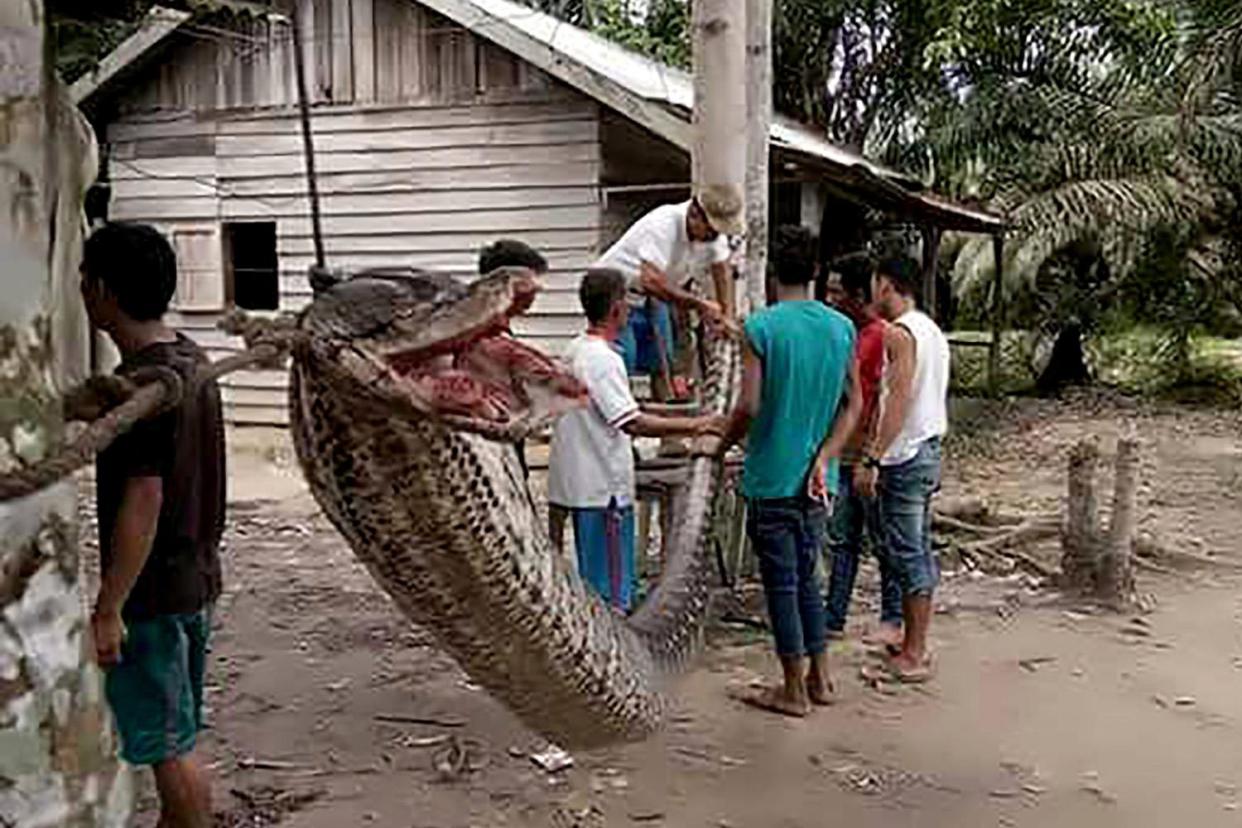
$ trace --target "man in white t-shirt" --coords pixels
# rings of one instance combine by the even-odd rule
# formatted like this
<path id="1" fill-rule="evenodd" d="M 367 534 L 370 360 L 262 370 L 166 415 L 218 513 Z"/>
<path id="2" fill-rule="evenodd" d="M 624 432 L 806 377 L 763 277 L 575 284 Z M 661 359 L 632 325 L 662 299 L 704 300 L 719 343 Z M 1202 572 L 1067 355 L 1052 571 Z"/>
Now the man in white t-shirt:
<path id="1" fill-rule="evenodd" d="M 603 255 L 595 267 L 618 269 L 626 278 L 631 312 L 627 326 L 617 340 L 629 373 L 663 374 L 671 367 L 673 334 L 668 302 L 699 313 L 712 329 L 737 332 L 733 277 L 727 235 L 740 235 L 744 230 L 741 200 L 727 188 L 706 188 L 690 201 L 657 207 L 634 223 Z M 698 269 L 710 269 L 711 283 L 703 286 L 706 296 L 694 293 L 692 280 Z"/>
<path id="2" fill-rule="evenodd" d="M 590 405 L 565 413 L 556 423 L 551 448 L 548 490 L 549 504 L 568 511 L 572 521 L 580 575 L 610 604 L 624 613 L 632 608 L 635 582 L 634 538 L 635 465 L 630 436 L 700 435 L 717 426 L 713 417 L 661 417 L 641 411 L 631 391 L 624 363 L 613 345 L 629 320 L 625 277 L 616 269 L 597 268 L 588 271 L 580 284 L 579 297 L 588 321 L 587 330 L 572 341 L 565 355 L 574 376 L 587 387 Z"/>
<path id="3" fill-rule="evenodd" d="M 879 402 L 880 414 L 865 445 L 861 464 L 855 470 L 856 489 L 865 497 L 875 499 L 881 552 L 898 575 L 903 596 L 903 639 L 888 662 L 889 671 L 902 682 L 923 682 L 933 675 L 927 639 L 933 612 L 933 593 L 939 581 L 939 567 L 932 541 L 932 497 L 939 488 L 941 472 L 941 440 L 948 428 L 947 395 L 950 372 L 950 352 L 947 338 L 931 318 L 917 309 L 915 298 L 923 275 L 916 261 L 904 256 L 885 260 L 876 268 L 872 281 L 873 306 L 888 323 L 884 333 L 884 372 Z"/>

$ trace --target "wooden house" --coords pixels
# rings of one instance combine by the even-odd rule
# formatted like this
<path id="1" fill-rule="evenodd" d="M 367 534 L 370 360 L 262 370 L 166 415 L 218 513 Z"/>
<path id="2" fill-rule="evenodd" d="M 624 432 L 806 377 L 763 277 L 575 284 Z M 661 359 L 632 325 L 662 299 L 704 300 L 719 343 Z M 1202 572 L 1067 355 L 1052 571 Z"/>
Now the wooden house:
<path id="1" fill-rule="evenodd" d="M 552 265 L 546 289 L 517 332 L 553 352 L 581 326 L 575 291 L 578 275 L 635 215 L 658 203 L 684 198 L 688 192 L 692 85 L 689 76 L 510 0 L 299 0 L 296 7 L 305 50 L 328 261 L 335 266 L 405 264 L 471 275 L 480 246 L 499 237 L 520 237 L 544 252 Z M 289 20 L 253 3 L 217 0 L 195 14 L 156 8 L 143 27 L 71 90 L 98 130 L 112 195 L 109 218 L 150 222 L 165 231 L 178 251 L 179 277 L 171 321 L 219 358 L 240 345 L 214 327 L 222 313 L 234 306 L 258 313 L 298 309 L 311 299 L 306 276 L 312 249 Z M 810 129 L 779 118 L 772 127 L 775 220 L 820 224 L 826 194 L 898 210 L 939 226 L 995 233 L 1001 224 L 992 216 L 940 202 L 919 192 L 918 184 L 831 144 Z M 284 372 L 237 373 L 224 380 L 228 418 L 235 423 L 285 423 Z"/>

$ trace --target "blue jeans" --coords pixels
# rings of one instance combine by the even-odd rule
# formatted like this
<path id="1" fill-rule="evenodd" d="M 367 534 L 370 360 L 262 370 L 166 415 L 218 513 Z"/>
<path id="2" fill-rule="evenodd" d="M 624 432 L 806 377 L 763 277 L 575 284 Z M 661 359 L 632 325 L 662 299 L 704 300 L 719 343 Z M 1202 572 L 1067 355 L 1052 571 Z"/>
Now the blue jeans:
<path id="1" fill-rule="evenodd" d="M 816 655 L 825 651 L 826 635 L 824 604 L 815 565 L 821 550 L 827 516 L 824 506 L 804 496 L 778 499 L 750 499 L 747 504 L 747 532 L 757 556 L 778 656 L 789 657 Z"/>
<path id="2" fill-rule="evenodd" d="M 643 306 L 630 309 L 627 327 L 620 332 L 615 345 L 621 351 L 628 374 L 649 374 L 661 370 L 660 351 L 655 336 L 657 332 L 661 338 L 671 367 L 674 354 L 674 343 L 671 313 L 667 304 L 653 299 L 648 299 Z"/>
<path id="3" fill-rule="evenodd" d="M 932 496 L 939 489 L 941 469 L 941 447 L 939 438 L 933 438 L 921 444 L 915 457 L 900 465 L 883 467 L 880 471 L 878 501 L 880 530 L 883 554 L 896 572 L 904 595 L 913 596 L 930 595 L 939 582 L 939 567 L 932 546 Z"/>
<path id="4" fill-rule="evenodd" d="M 829 631 L 844 632 L 851 599 L 865 540 L 869 542 L 878 559 L 881 585 L 880 622 L 900 626 L 903 620 L 901 587 L 897 574 L 890 565 L 887 558 L 879 553 L 879 544 L 874 532 L 878 519 L 877 504 L 874 500 L 862 497 L 854 488 L 853 475 L 854 467 L 842 465 L 840 481 L 829 532 L 829 546 L 831 553 L 831 572 L 826 603 L 826 624 Z"/>

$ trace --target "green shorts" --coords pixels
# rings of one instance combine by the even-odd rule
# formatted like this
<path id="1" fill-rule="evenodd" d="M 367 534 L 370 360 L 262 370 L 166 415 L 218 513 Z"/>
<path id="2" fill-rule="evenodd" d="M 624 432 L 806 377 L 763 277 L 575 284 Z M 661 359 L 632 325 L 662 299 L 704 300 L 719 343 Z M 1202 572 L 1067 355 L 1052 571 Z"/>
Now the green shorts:
<path id="1" fill-rule="evenodd" d="M 208 611 L 202 610 L 196 613 L 164 616 L 126 623 L 127 634 L 122 649 L 120 662 L 106 673 L 106 693 L 120 737 L 122 758 L 133 765 L 150 765 L 186 754 L 194 748 L 198 732 L 202 726 L 202 702 L 207 643 L 210 627 Z"/>

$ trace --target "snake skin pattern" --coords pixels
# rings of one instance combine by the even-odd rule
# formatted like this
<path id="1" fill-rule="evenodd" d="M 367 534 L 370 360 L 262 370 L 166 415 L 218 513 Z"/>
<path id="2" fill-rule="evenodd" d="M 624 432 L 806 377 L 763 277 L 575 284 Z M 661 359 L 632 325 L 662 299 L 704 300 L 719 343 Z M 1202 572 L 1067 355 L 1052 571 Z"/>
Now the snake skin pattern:
<path id="1" fill-rule="evenodd" d="M 300 320 L 305 342 L 294 350 L 290 388 L 291 427 L 297 454 L 315 499 L 372 575 L 407 617 L 428 629 L 471 677 L 515 712 L 529 728 L 566 747 L 583 748 L 644 737 L 662 726 L 670 678 L 698 652 L 707 609 L 710 511 L 721 476 L 720 462 L 705 457 L 692 460 L 688 483 L 677 500 L 674 538 L 661 581 L 629 620 L 605 606 L 551 548 L 511 445 L 445 427 L 441 421 L 366 403 L 367 388 L 341 368 L 340 346 L 322 347 L 312 305 Z M 706 413 L 726 413 L 741 370 L 737 343 L 716 339 L 707 345 L 702 402 Z"/>

